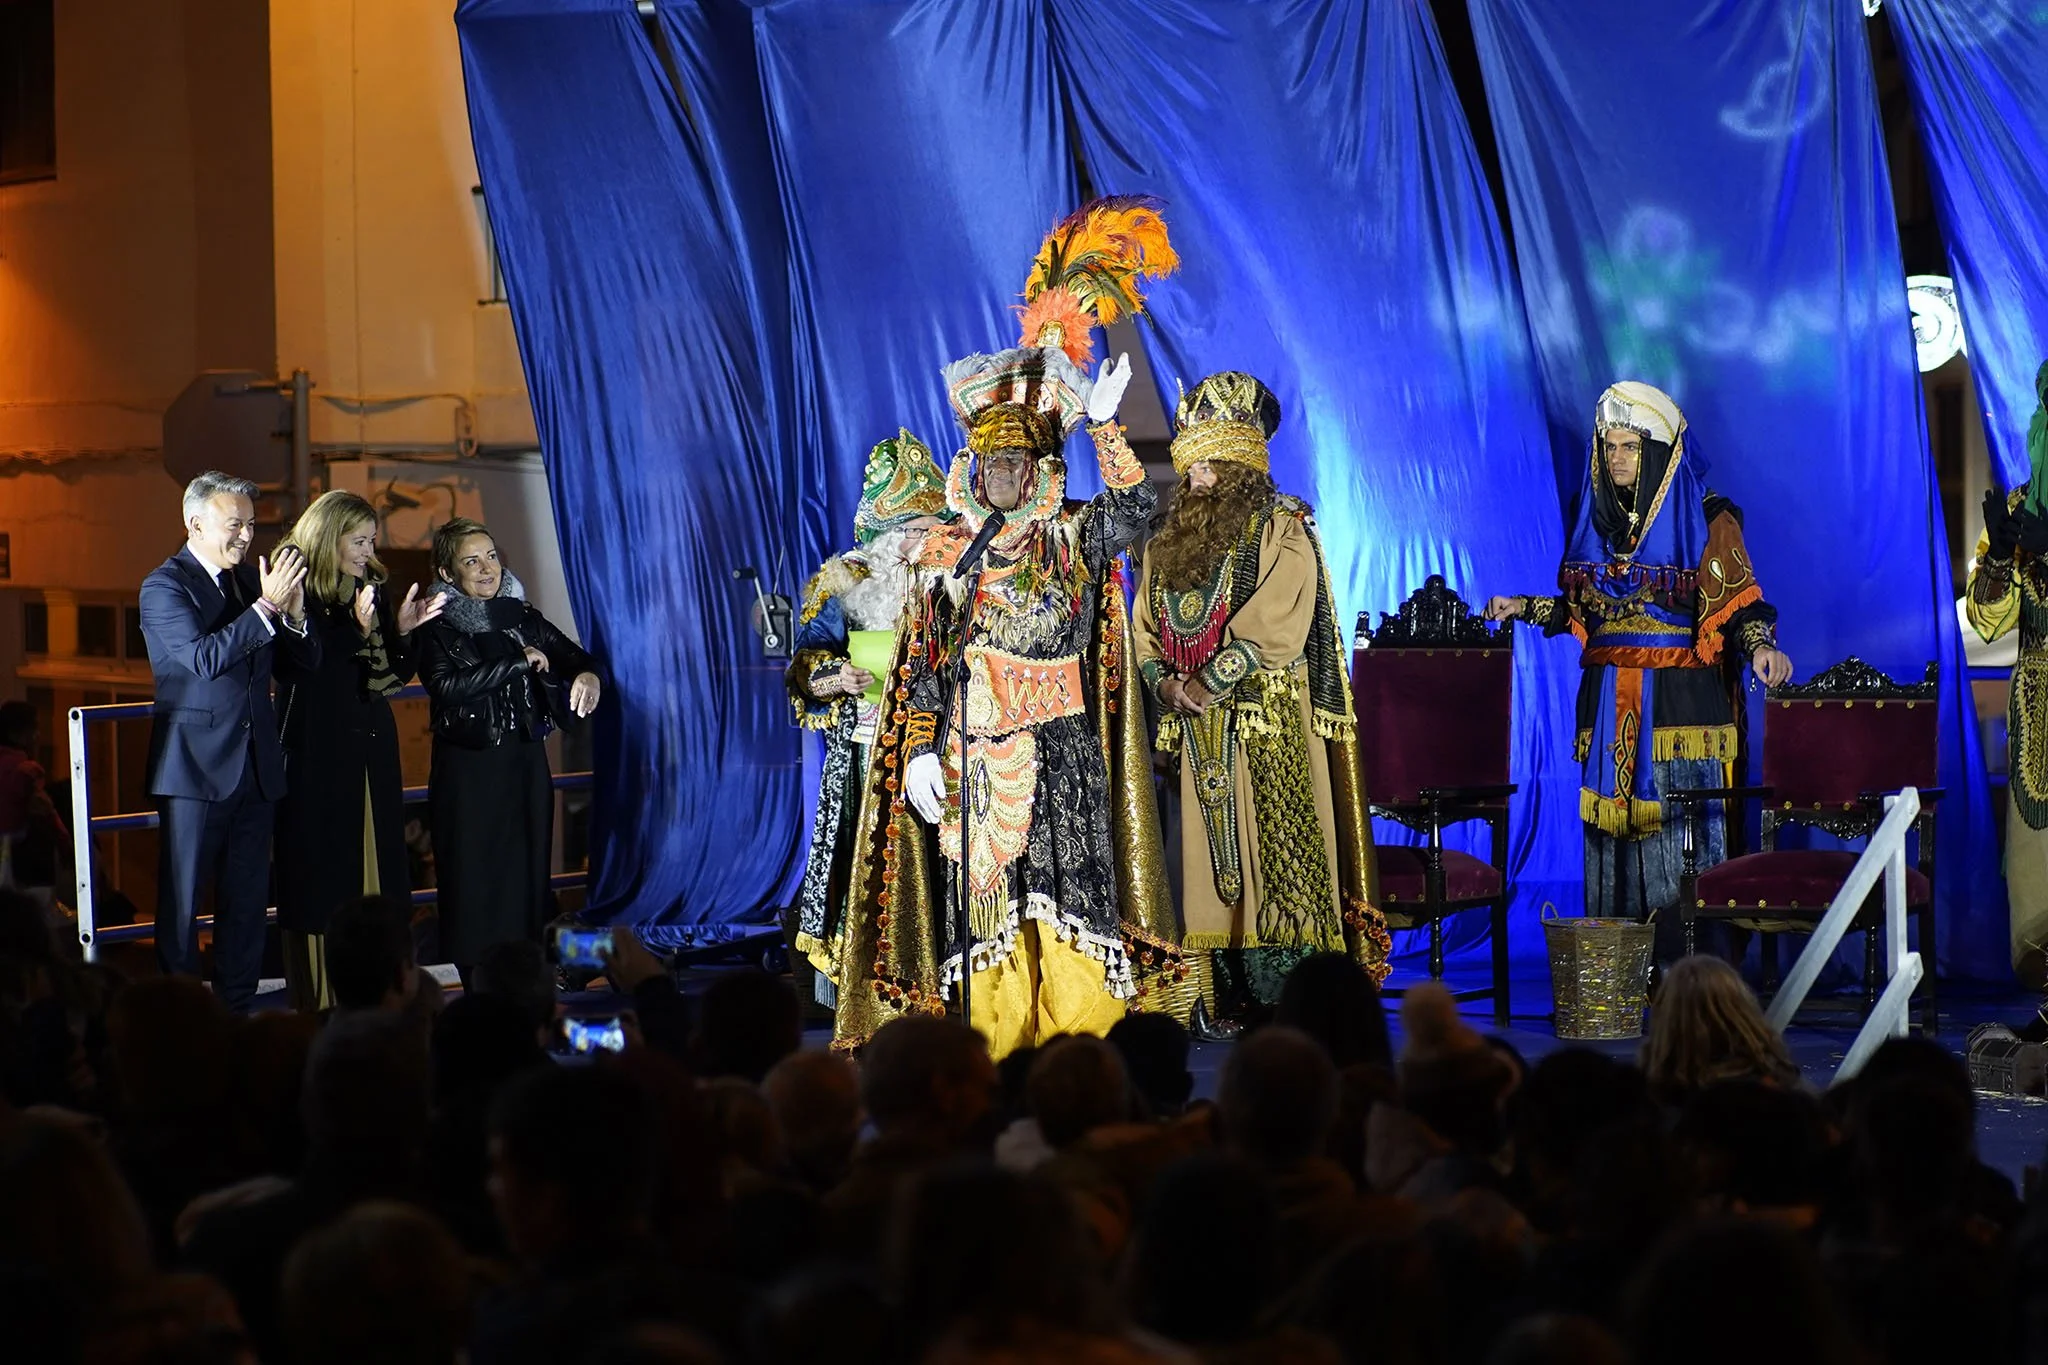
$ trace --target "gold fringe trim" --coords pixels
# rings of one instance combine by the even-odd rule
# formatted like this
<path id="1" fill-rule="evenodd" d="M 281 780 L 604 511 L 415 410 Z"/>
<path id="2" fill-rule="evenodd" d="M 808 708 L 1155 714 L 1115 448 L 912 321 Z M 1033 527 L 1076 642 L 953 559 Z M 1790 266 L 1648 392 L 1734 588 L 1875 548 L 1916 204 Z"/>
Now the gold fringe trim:
<path id="1" fill-rule="evenodd" d="M 1315 941 L 1305 943 L 1286 943 L 1264 939 L 1252 931 L 1239 935 L 1226 932 L 1209 932 L 1183 935 L 1182 950 L 1190 954 L 1224 949 L 1307 948 L 1316 951 L 1344 952 L 1346 947 L 1340 931 L 1333 936 L 1326 926 L 1318 925 Z"/>
<path id="2" fill-rule="evenodd" d="M 1702 660 L 1709 664 L 1719 663 L 1726 641 L 1720 628 L 1738 611 L 1750 605 L 1763 601 L 1761 586 L 1752 578 L 1730 596 L 1715 603 L 1706 616 L 1698 622 L 1695 628 L 1695 651 Z"/>
<path id="3" fill-rule="evenodd" d="M 796 935 L 795 949 L 806 957 L 816 971 L 827 977 L 836 987 L 840 986 L 838 962 L 839 954 L 837 944 L 830 944 L 806 932 L 801 931 Z"/>
<path id="4" fill-rule="evenodd" d="M 1274 733 L 1275 715 L 1291 718 L 1298 715 L 1300 707 L 1300 683 L 1290 668 L 1260 669 L 1240 682 L 1232 698 L 1240 739 Z"/>
<path id="5" fill-rule="evenodd" d="M 1729 724 L 1717 726 L 1659 727 L 1652 730 L 1652 755 L 1654 761 L 1693 760 L 1732 760 L 1737 756 L 1738 742 L 1736 725 Z"/>
<path id="6" fill-rule="evenodd" d="M 835 699 L 823 710 L 814 712 L 793 698 L 792 703 L 794 723 L 801 729 L 814 732 L 827 732 L 837 727 L 846 698 L 840 697 Z"/>
<path id="7" fill-rule="evenodd" d="M 1183 950 L 1191 953 L 1225 949 L 1256 948 L 1274 946 L 1260 941 L 1255 933 L 1248 933 L 1241 936 L 1226 932 L 1208 932 L 1204 933 L 1185 933 L 1182 937 Z"/>
<path id="8" fill-rule="evenodd" d="M 1234 707 L 1240 736 L 1264 735 L 1274 732 L 1269 707 L 1289 716 L 1298 712 L 1302 684 L 1291 669 L 1261 670 L 1240 683 L 1232 696 L 1218 701 Z M 1330 742 L 1351 743 L 1357 738 L 1355 718 L 1317 709 L 1311 711 L 1311 726 L 1316 737 Z M 1179 753 L 1182 747 L 1181 726 L 1162 722 L 1154 741 L 1154 750 L 1163 753 Z M 1176 720 L 1177 716 L 1169 712 L 1161 721 Z"/>
<path id="9" fill-rule="evenodd" d="M 1662 829 L 1661 802 L 1637 800 L 1626 796 L 1606 798 L 1590 788 L 1581 788 L 1580 814 L 1582 821 L 1613 837 L 1644 837 L 1658 832 Z"/>
<path id="10" fill-rule="evenodd" d="M 842 596 L 870 576 L 871 570 L 866 564 L 849 561 L 842 555 L 827 560 L 805 587 L 803 604 L 798 624 L 808 624 L 820 614 L 824 604 L 832 598 Z"/>
<path id="11" fill-rule="evenodd" d="M 829 701 L 815 701 L 799 689 L 798 679 L 806 681 L 826 663 L 843 657 L 823 648 L 808 648 L 797 652 L 785 671 L 785 681 L 794 723 L 802 729 L 821 732 L 833 729 L 839 724 L 844 706 L 849 699 L 843 696 L 835 696 Z"/>
<path id="12" fill-rule="evenodd" d="M 1733 761 L 1738 755 L 1739 744 L 1736 725 L 1657 727 L 1652 732 L 1652 761 L 1659 762 L 1682 760 L 1708 760 Z M 1579 730 L 1575 742 L 1575 761 L 1584 762 L 1591 748 L 1591 731 Z"/>

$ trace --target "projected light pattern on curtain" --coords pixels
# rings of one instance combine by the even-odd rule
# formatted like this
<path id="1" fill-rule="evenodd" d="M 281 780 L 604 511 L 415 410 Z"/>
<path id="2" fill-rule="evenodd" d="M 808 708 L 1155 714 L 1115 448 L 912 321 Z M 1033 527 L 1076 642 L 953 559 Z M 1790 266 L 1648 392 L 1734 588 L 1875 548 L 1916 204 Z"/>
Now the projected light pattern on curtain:
<path id="1" fill-rule="evenodd" d="M 1190 385 L 1220 368 L 1252 371 L 1273 386 L 1286 414 L 1272 446 L 1276 481 L 1314 504 L 1344 620 L 1393 609 L 1431 573 L 1440 573 L 1473 604 L 1554 573 L 1563 536 L 1526 332 L 1495 213 L 1425 5 L 1384 0 L 1299 0 L 1262 6 L 1220 0 L 1054 0 L 1056 49 L 1068 74 L 1084 159 L 1095 186 L 1165 198 L 1186 268 L 1154 291 L 1153 365 L 1171 412 L 1176 378 Z M 1536 646 L 1526 630 L 1517 685 L 1513 874 L 1522 901 L 1514 920 L 1525 952 L 1541 951 L 1536 912 L 1544 899 L 1575 903 L 1579 875 L 1569 709 L 1576 662 Z M 1483 915 L 1453 925 L 1452 948 L 1485 933 Z M 1413 837 L 1381 821 L 1383 839 Z"/>
<path id="2" fill-rule="evenodd" d="M 1905 64 L 1919 131 L 1929 152 L 1963 330 L 2000 482 L 2010 488 L 2030 476 L 2025 437 L 2035 404 L 2034 375 L 2048 351 L 2048 153 L 2048 7 L 2016 0 L 1893 0 L 1886 12 Z"/>
<path id="3" fill-rule="evenodd" d="M 1715 0 L 1647 6 L 1636 0 L 1471 0 L 1475 32 L 1507 178 L 1524 293 L 1537 343 L 1559 487 L 1572 497 L 1586 464 L 1593 400 L 1613 378 L 1643 379 L 1671 391 L 1685 409 L 1711 485 L 1741 504 L 1760 582 L 1783 613 L 1779 637 L 1805 677 L 1853 652 L 1904 679 L 1938 658 L 1945 678 L 1942 827 L 1943 967 L 1994 973 L 2004 958 L 2003 892 L 1993 867 L 1988 803 L 1960 661 L 1945 564 L 1929 551 L 1942 536 L 1863 22 L 1854 7 L 1825 0 Z"/>

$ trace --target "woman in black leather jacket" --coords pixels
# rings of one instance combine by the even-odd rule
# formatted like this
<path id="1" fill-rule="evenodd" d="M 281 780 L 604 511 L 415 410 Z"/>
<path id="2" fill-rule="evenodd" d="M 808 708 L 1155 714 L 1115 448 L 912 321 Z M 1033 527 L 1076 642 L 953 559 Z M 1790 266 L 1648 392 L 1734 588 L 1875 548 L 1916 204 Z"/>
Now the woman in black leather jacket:
<path id="1" fill-rule="evenodd" d="M 499 941 L 537 938 L 550 915 L 549 874 L 554 803 L 544 740 L 557 724 L 591 714 L 602 690 L 589 656 L 528 603 L 516 578 L 504 569 L 486 526 L 458 517 L 436 530 L 433 548 L 443 610 L 420 633 L 419 673 L 431 700 L 433 735 L 430 804 L 443 951 L 464 974 Z"/>

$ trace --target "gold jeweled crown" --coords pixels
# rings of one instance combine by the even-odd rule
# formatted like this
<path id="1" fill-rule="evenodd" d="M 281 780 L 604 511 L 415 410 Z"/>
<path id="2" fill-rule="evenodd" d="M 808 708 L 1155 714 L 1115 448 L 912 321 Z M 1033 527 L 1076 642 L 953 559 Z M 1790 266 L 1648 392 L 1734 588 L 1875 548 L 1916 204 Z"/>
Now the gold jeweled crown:
<path id="1" fill-rule="evenodd" d="M 1240 463 L 1267 473 L 1270 467 L 1268 442 L 1282 419 L 1277 397 L 1258 378 L 1242 372 L 1226 371 L 1210 375 L 1182 395 L 1175 411 L 1176 435 L 1171 446 L 1171 456 L 1176 472 L 1184 475 L 1193 464 L 1205 462 Z"/>
<path id="2" fill-rule="evenodd" d="M 945 481 L 926 444 L 901 427 L 897 436 L 880 441 L 872 448 L 864 474 L 863 488 L 855 519 L 855 542 L 864 546 L 885 533 L 921 517 L 946 515 L 947 509 Z"/>

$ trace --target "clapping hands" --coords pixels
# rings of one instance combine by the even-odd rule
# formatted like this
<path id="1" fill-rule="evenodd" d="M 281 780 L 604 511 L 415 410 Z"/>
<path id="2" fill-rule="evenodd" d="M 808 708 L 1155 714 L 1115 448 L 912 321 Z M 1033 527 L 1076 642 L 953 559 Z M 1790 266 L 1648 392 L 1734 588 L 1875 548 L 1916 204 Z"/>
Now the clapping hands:
<path id="1" fill-rule="evenodd" d="M 296 618 L 303 612 L 303 584 L 308 570 L 303 555 L 294 547 L 288 545 L 279 548 L 274 559 L 258 556 L 260 594 L 263 600 L 286 615 Z"/>

